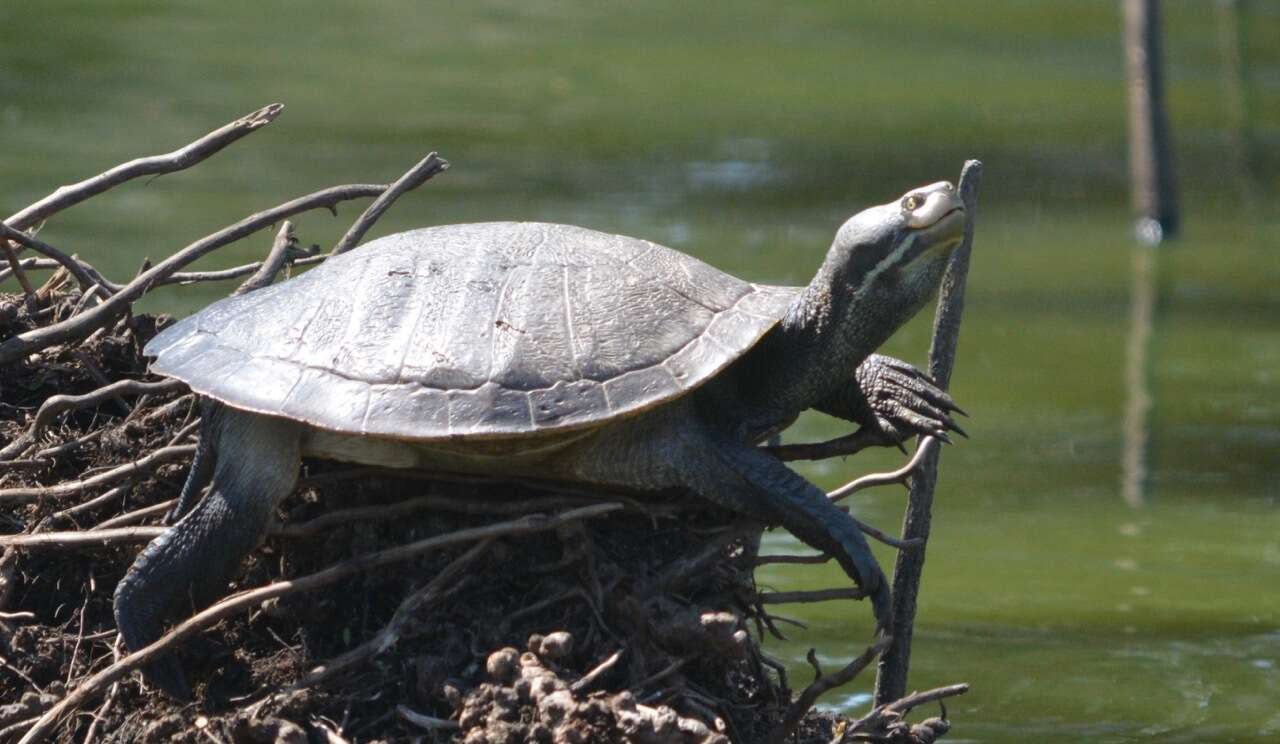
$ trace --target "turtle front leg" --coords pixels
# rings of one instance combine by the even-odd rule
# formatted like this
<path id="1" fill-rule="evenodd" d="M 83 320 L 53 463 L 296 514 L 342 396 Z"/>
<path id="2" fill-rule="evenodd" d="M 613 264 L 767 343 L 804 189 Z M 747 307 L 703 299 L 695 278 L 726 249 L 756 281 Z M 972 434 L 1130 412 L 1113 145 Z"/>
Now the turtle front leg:
<path id="1" fill-rule="evenodd" d="M 205 429 L 201 436 L 216 436 L 212 488 L 206 497 L 142 551 L 115 590 L 114 609 L 117 625 L 126 647 L 132 652 L 155 641 L 162 633 L 165 622 L 176 612 L 202 609 L 224 594 L 244 558 L 263 540 L 275 505 L 294 489 L 300 463 L 300 428 L 293 422 L 221 408 L 215 424 Z M 171 696 L 187 700 L 191 693 L 181 669 L 172 656 L 163 656 L 143 670 L 147 679 Z"/>
<path id="2" fill-rule="evenodd" d="M 859 366 L 851 383 L 814 407 L 819 411 L 860 424 L 867 435 L 877 437 L 883 444 L 898 444 L 915 435 L 933 436 L 950 443 L 949 431 L 968 436 L 951 416 L 952 412 L 964 413 L 947 393 L 939 388 L 931 378 L 905 362 L 884 355 L 872 354 Z"/>

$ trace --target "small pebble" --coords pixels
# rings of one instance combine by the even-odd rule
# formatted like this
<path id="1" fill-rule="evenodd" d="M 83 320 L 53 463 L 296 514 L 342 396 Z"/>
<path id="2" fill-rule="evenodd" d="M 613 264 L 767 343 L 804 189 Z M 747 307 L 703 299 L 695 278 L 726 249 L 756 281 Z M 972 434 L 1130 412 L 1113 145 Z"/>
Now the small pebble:
<path id="1" fill-rule="evenodd" d="M 516 672 L 518 658 L 516 649 L 508 647 L 491 653 L 486 662 L 486 671 L 493 680 L 505 682 L 513 678 Z"/>
<path id="2" fill-rule="evenodd" d="M 557 631 L 542 638 L 537 652 L 542 658 L 550 660 L 558 660 L 566 657 L 573 652 L 573 638 L 571 634 L 565 631 Z"/>

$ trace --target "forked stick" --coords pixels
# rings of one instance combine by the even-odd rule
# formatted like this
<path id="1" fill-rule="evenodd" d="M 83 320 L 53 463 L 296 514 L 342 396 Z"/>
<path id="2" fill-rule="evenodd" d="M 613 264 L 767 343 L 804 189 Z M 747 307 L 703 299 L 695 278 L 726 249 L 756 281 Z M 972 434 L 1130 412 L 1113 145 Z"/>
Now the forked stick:
<path id="1" fill-rule="evenodd" d="M 830 675 L 824 674 L 817 660 L 814 650 L 810 650 L 807 657 L 815 672 L 815 679 L 797 698 L 789 707 L 783 722 L 769 734 L 768 740 L 769 744 L 780 744 L 796 729 L 806 713 L 811 709 L 821 695 L 832 689 L 846 684 L 853 679 L 890 645 L 892 638 L 882 637 L 865 649 L 863 653 L 839 671 Z"/>

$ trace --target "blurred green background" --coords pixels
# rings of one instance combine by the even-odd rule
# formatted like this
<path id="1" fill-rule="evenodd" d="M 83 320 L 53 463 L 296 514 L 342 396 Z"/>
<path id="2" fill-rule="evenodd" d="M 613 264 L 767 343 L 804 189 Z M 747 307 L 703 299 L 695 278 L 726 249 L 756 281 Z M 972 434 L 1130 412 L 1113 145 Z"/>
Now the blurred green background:
<path id="1" fill-rule="evenodd" d="M 7 2 L 0 6 L 0 208 L 6 215 L 55 188 L 136 156 L 166 151 L 272 100 L 288 105 L 280 120 L 191 171 L 127 185 L 54 218 L 40 236 L 87 258 L 116 278 L 250 212 L 332 183 L 390 181 L 432 148 L 454 162 L 452 171 L 399 201 L 372 236 L 430 224 L 498 219 L 568 222 L 662 241 L 754 281 L 806 283 L 843 218 L 922 183 L 955 178 L 965 157 L 987 165 L 954 393 L 970 413 L 971 439 L 945 451 L 913 657 L 914 688 L 968 680 L 974 689 L 952 705 L 953 741 L 1280 741 L 1280 150 L 1280 1 L 1242 3 L 1238 34 L 1225 33 L 1231 14 L 1210 0 L 1165 3 L 1166 65 L 1184 223 L 1182 239 L 1157 249 L 1134 248 L 1127 205 L 1125 92 L 1118 3 L 567 2 L 159 3 Z M 833 665 L 859 652 L 872 633 L 867 607 L 845 602 L 782 610 L 810 626 L 768 646 L 804 681 L 809 646 Z M 1127 492 L 1121 487 L 1126 403 L 1135 394 L 1125 377 L 1135 287 L 1156 295 L 1139 383 L 1154 404 L 1130 429 L 1146 433 L 1147 478 Z M 894 453 L 875 453 L 804 470 L 826 488 L 900 460 Z M 760 582 L 778 588 L 845 586 L 834 567 L 762 570 Z M 901 489 L 882 489 L 854 502 L 859 516 L 896 531 L 904 500 Z M 345 205 L 338 220 L 323 213 L 297 219 L 301 240 L 330 245 L 363 205 Z M 156 293 L 148 308 L 185 313 L 231 288 L 207 285 Z M 922 365 L 928 346 L 928 317 L 896 335 L 887 351 Z M 224 268 L 262 255 L 271 238 L 265 233 L 208 257 L 199 267 Z M 845 433 L 840 423 L 813 414 L 786 436 L 790 442 Z M 825 702 L 853 713 L 867 708 L 870 678 Z M 770 550 L 799 549 L 787 535 L 770 535 Z M 1232 42 L 1244 53 L 1240 75 L 1227 62 Z"/>

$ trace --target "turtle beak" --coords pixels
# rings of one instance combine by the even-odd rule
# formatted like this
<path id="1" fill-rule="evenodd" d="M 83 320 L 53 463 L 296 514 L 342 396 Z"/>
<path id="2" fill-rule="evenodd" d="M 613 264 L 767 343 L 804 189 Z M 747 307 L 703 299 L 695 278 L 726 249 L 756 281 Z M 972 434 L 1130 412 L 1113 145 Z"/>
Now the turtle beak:
<path id="1" fill-rule="evenodd" d="M 931 248 L 953 249 L 963 236 L 965 221 L 965 207 L 950 182 L 940 182 L 919 190 L 917 194 L 923 197 L 923 204 L 911 212 L 907 219 L 907 227 L 917 234 L 917 241 Z"/>

